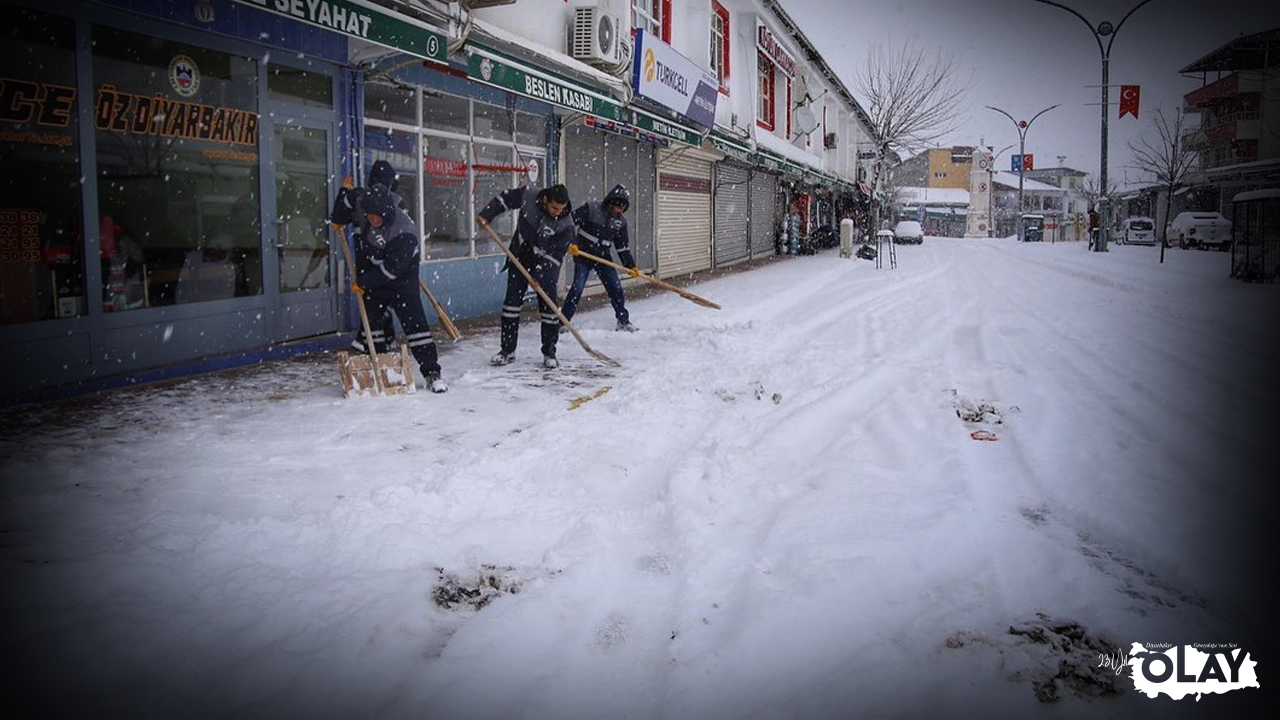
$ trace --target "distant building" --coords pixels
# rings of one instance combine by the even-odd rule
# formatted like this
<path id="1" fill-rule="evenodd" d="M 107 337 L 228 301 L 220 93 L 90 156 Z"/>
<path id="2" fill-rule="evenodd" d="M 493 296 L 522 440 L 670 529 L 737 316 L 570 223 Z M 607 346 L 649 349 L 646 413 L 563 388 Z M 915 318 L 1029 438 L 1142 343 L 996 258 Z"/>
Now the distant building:
<path id="1" fill-rule="evenodd" d="M 1175 198 L 1175 209 L 1216 209 L 1230 217 L 1232 198 L 1240 192 L 1280 187 L 1280 136 L 1270 129 L 1280 122 L 1280 28 L 1236 38 L 1180 70 L 1181 75 L 1201 75 L 1203 87 L 1184 95 L 1184 112 L 1199 114 L 1200 124 L 1186 138 L 1190 145 L 1199 149 L 1198 185 L 1209 185 L 1213 191 L 1184 193 L 1185 198 Z"/>
<path id="2" fill-rule="evenodd" d="M 969 190 L 969 174 L 973 167 L 973 156 L 975 148 L 971 146 L 953 146 L 949 148 L 940 148 L 930 149 L 904 161 L 894 168 L 895 181 L 904 186 L 931 188 L 949 188 Z"/>

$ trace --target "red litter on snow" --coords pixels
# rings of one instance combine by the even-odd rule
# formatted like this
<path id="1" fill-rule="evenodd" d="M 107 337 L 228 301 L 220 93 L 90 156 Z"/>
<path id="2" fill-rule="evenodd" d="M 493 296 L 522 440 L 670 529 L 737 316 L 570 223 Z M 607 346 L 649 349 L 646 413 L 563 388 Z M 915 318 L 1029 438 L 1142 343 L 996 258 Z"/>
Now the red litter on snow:
<path id="1" fill-rule="evenodd" d="M 970 433 L 970 439 L 982 441 L 994 441 L 998 440 L 997 434 L 993 432 L 985 430 L 978 430 Z"/>

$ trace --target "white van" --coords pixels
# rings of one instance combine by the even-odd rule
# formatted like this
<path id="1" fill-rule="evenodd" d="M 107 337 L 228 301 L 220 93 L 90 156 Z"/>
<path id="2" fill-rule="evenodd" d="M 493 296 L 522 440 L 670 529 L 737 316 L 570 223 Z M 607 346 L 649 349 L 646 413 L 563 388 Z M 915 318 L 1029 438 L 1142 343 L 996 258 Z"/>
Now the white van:
<path id="1" fill-rule="evenodd" d="M 1180 248 L 1191 248 L 1229 250 L 1232 242 L 1232 223 L 1219 213 L 1211 211 L 1191 211 L 1179 213 L 1170 224 L 1170 243 L 1176 238 Z"/>
<path id="2" fill-rule="evenodd" d="M 1154 227 L 1154 219 L 1147 217 L 1130 217 L 1124 221 L 1122 229 L 1121 244 L 1146 245 L 1154 245 L 1157 240 Z"/>

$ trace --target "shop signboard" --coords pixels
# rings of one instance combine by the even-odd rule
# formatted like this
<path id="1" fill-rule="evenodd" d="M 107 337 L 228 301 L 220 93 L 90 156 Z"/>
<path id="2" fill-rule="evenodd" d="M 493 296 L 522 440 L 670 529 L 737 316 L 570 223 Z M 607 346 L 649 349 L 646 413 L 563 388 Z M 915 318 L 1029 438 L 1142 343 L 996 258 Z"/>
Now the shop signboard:
<path id="1" fill-rule="evenodd" d="M 642 131 L 690 145 L 701 145 L 702 134 L 679 123 L 633 108 L 628 108 L 596 91 L 503 57 L 493 52 L 474 45 L 468 45 L 468 76 L 473 80 L 606 121 L 612 121 L 635 127 Z"/>
<path id="2" fill-rule="evenodd" d="M 637 29 L 636 34 L 632 81 L 632 87 L 636 94 L 674 111 L 703 128 L 710 130 L 714 125 L 718 88 L 717 82 L 696 64 L 644 29 Z"/>
<path id="3" fill-rule="evenodd" d="M 447 37 L 426 24 L 362 0 L 233 0 L 238 3 L 257 8 L 311 25 L 403 52 L 441 64 L 448 64 Z"/>

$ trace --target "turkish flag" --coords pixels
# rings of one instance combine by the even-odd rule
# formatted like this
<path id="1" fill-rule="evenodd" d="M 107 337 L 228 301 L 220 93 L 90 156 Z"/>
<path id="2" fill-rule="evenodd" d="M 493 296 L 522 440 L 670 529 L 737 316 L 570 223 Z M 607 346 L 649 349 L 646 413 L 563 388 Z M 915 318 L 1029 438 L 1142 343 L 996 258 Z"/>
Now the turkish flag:
<path id="1" fill-rule="evenodd" d="M 1120 95 L 1119 118 L 1123 118 L 1127 114 L 1132 114 L 1136 119 L 1139 114 L 1140 92 L 1140 86 L 1136 85 L 1122 85 Z"/>
<path id="2" fill-rule="evenodd" d="M 1022 170 L 1026 171 L 1029 170 L 1034 170 L 1033 154 L 1025 154 L 1021 156 L 1022 158 Z"/>

